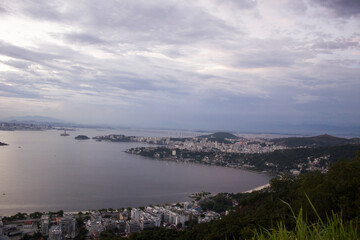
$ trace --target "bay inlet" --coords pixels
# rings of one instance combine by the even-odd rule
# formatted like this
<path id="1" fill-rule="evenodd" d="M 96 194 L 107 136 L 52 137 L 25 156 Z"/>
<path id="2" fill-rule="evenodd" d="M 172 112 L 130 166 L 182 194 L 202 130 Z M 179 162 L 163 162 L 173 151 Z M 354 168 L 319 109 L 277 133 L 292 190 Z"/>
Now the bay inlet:
<path id="1" fill-rule="evenodd" d="M 84 141 L 73 139 L 78 135 L 85 135 L 91 138 L 98 135 L 115 134 L 146 136 L 159 134 L 163 136 L 167 133 L 115 130 L 108 130 L 98 131 L 94 129 L 80 129 L 74 132 L 69 132 L 70 136 L 60 136 L 61 131 L 52 130 L 42 131 L 0 131 L 0 140 L 10 145 L 0 147 L 0 215 L 10 215 L 18 212 L 57 211 L 61 209 L 65 211 L 80 211 L 104 208 L 113 208 L 130 207 L 186 201 L 191 193 L 206 191 L 213 193 L 226 192 L 243 192 L 268 183 L 271 177 L 266 174 L 236 169 L 195 164 L 160 161 L 140 156 L 124 153 L 126 149 L 136 147 L 149 146 L 141 143 L 125 143 L 97 142 L 91 139 Z"/>

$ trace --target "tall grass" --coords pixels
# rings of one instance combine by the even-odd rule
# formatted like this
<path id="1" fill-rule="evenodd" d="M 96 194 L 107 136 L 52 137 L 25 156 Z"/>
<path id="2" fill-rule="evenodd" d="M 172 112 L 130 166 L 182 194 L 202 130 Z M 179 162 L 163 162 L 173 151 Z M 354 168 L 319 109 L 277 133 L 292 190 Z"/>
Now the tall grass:
<path id="1" fill-rule="evenodd" d="M 333 213 L 331 217 L 328 217 L 326 223 L 320 220 L 317 222 L 312 224 L 308 224 L 306 220 L 303 216 L 302 210 L 300 210 L 299 215 L 295 218 L 296 224 L 295 230 L 287 230 L 283 222 L 280 222 L 275 229 L 266 230 L 260 231 L 255 232 L 254 240 L 263 240 L 267 239 L 270 240 L 274 239 L 285 240 L 313 240 L 324 239 L 339 240 L 343 239 L 350 240 L 355 240 L 359 239 L 357 228 L 351 221 L 345 225 L 342 219 L 339 215 Z"/>
<path id="2" fill-rule="evenodd" d="M 306 196 L 312 208 L 318 217 L 318 222 L 309 224 L 303 214 L 302 208 L 296 216 L 291 207 L 286 203 L 290 208 L 292 212 L 296 224 L 294 230 L 288 230 L 283 222 L 278 223 L 277 227 L 275 229 L 256 231 L 253 240 L 270 240 L 274 239 L 281 240 L 316 240 L 320 239 L 333 240 L 355 240 L 360 239 L 357 227 L 354 223 L 350 221 L 346 223 L 343 222 L 341 215 L 333 213 L 327 217 L 326 221 L 323 221 L 318 214 L 315 208 L 308 197 Z"/>

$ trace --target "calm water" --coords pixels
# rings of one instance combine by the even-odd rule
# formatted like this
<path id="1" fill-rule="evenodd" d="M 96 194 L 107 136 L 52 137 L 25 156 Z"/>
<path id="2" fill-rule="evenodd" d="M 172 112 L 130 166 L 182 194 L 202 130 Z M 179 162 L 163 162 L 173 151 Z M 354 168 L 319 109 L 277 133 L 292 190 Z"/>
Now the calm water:
<path id="1" fill-rule="evenodd" d="M 125 149 L 145 145 L 137 143 L 121 143 L 97 142 L 93 140 L 79 141 L 73 138 L 81 133 L 90 137 L 115 133 L 122 133 L 128 135 L 164 135 L 164 133 L 134 132 L 115 130 L 98 131 L 93 129 L 81 129 L 70 133 L 70 137 L 60 137 L 60 131 L 18 131 L 12 132 L 0 131 L 0 141 L 11 145 L 0 148 L 0 215 L 8 215 L 18 212 L 53 211 L 62 209 L 66 211 L 86 210 L 104 208 L 116 208 L 132 206 L 140 206 L 170 202 L 185 201 L 188 195 L 194 192 L 207 191 L 214 193 L 221 192 L 241 192 L 268 183 L 270 176 L 263 174 L 227 168 L 160 161 L 125 153 Z"/>

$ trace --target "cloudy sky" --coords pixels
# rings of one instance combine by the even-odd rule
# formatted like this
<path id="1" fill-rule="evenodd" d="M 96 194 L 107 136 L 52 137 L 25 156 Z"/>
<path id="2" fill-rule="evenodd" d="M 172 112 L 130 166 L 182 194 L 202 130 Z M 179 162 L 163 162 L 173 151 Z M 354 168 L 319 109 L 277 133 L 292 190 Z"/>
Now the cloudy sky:
<path id="1" fill-rule="evenodd" d="M 70 1 L 58 0 L 0 0 L 0 118 L 16 116 L 35 115 L 53 117 L 73 122 L 127 126 L 246 131 L 276 131 L 286 128 L 308 126 L 329 126 L 359 129 L 360 121 L 360 0 L 200 0 L 196 1 L 148 0 L 117 1 L 84 0 Z"/>

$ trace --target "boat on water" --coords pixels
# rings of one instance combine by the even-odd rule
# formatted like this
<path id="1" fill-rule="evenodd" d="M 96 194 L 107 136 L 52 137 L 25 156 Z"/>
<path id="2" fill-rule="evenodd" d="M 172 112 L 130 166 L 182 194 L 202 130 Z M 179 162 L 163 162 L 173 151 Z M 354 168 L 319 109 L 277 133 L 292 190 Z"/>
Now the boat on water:
<path id="1" fill-rule="evenodd" d="M 62 136 L 69 136 L 71 135 L 67 133 L 65 129 L 64 132 L 59 135 Z"/>

